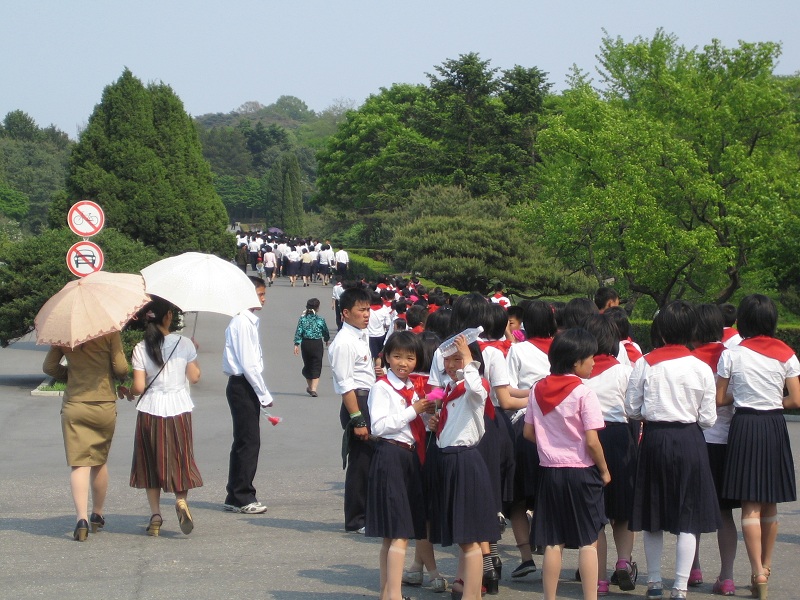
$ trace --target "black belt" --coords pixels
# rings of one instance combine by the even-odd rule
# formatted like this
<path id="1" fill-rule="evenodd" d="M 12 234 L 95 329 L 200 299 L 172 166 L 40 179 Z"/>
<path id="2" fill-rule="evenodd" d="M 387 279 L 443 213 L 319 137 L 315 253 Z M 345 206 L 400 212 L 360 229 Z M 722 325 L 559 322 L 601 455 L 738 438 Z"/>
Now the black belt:
<path id="1" fill-rule="evenodd" d="M 404 449 L 410 451 L 414 451 L 416 446 L 415 444 L 410 444 L 402 442 L 397 440 L 385 438 L 378 438 L 378 440 Z"/>
<path id="2" fill-rule="evenodd" d="M 233 378 L 242 379 L 246 379 L 245 375 L 241 374 L 237 374 L 239 375 L 231 375 L 228 377 Z"/>
<path id="3" fill-rule="evenodd" d="M 369 389 L 355 389 L 354 391 L 357 397 L 368 397 L 369 393 Z"/>

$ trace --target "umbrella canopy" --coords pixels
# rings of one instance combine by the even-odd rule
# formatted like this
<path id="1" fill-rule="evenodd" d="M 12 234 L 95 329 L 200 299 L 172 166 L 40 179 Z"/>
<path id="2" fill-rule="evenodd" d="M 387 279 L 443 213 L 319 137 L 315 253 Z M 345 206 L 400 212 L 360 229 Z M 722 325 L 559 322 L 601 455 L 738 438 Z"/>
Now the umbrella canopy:
<path id="1" fill-rule="evenodd" d="M 161 297 L 177 306 L 185 312 L 204 311 L 219 313 L 231 316 L 250 308 L 260 308 L 261 304 L 252 282 L 236 265 L 212 255 L 194 252 L 190 252 L 161 260 L 141 270 L 147 293 Z"/>
<path id="2" fill-rule="evenodd" d="M 36 344 L 48 344 L 73 348 L 82 343 L 122 329 L 132 316 L 150 300 L 145 292 L 144 281 L 141 275 L 114 273 L 99 271 L 90 274 L 78 280 L 69 282 L 57 293 L 46 302 L 37 315 L 34 322 L 37 333 Z"/>
<path id="3" fill-rule="evenodd" d="M 268 233 L 279 234 L 283 234 L 284 232 L 283 230 L 277 227 L 271 227 L 268 229 Z"/>

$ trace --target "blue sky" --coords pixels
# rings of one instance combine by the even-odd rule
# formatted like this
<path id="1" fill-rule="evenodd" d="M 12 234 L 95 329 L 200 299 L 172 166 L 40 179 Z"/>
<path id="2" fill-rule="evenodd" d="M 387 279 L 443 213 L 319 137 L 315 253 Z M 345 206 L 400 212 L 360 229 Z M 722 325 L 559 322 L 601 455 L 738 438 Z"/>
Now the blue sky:
<path id="1" fill-rule="evenodd" d="M 630 1 L 539 1 L 411 0 L 388 2 L 361 0 L 231 0 L 227 1 L 9 0 L 0 9 L 3 25 L 0 44 L 0 119 L 10 110 L 23 109 L 43 127 L 52 123 L 75 138 L 99 101 L 104 87 L 118 78 L 126 65 L 143 81 L 162 81 L 172 86 L 192 115 L 232 111 L 246 101 L 273 102 L 281 95 L 297 96 L 317 111 L 343 99 L 359 104 L 369 95 L 396 82 L 420 83 L 435 65 L 466 52 L 478 52 L 495 67 L 534 66 L 547 72 L 556 89 L 561 89 L 572 64 L 593 73 L 603 31 L 630 40 L 637 36 L 650 38 L 658 27 L 677 35 L 682 45 L 701 47 L 715 38 L 732 47 L 739 41 L 782 41 L 783 52 L 777 73 L 790 74 L 800 71 L 799 3 L 786 0 L 729 0 L 725 2 L 674 0 L 670 2 Z"/>

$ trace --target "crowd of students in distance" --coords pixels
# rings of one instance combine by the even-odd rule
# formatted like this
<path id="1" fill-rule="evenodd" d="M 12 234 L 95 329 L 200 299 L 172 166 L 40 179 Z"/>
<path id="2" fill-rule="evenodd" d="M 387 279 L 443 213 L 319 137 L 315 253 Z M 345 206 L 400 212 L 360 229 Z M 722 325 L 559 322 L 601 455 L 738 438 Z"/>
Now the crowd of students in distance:
<path id="1" fill-rule="evenodd" d="M 370 471 L 365 534 L 385 539 L 381 552 L 381 599 L 403 599 L 400 585 L 422 586 L 426 569 L 434 592 L 450 588 L 453 599 L 477 600 L 482 593 L 498 594 L 503 567 L 496 546 L 509 521 L 521 560 L 510 577 L 525 577 L 536 570 L 533 554 L 543 553 L 543 598 L 555 599 L 564 548 L 578 549 L 578 577 L 586 599 L 609 594 L 611 584 L 626 592 L 635 589 L 639 569 L 632 556 L 635 532 L 642 532 L 647 571 L 646 598 L 686 598 L 687 588 L 704 584 L 698 553 L 700 534 L 717 533 L 720 569 L 712 584 L 713 594 L 734 596 L 733 567 L 738 538 L 732 510 L 741 507 L 741 527 L 752 574 L 749 584 L 753 597 L 766 598 L 777 531 L 777 503 L 796 500 L 793 459 L 782 409 L 800 407 L 800 364 L 792 349 L 776 338 L 777 311 L 771 300 L 759 294 L 744 297 L 738 307 L 673 301 L 658 312 L 651 327 L 652 351 L 644 355 L 629 335 L 629 321 L 614 289 L 601 287 L 594 300 L 579 297 L 565 304 L 534 300 L 512 305 L 499 288 L 491 298 L 474 293 L 455 297 L 405 280 L 380 280 L 358 296 L 371 304 L 367 331 L 372 357 L 386 372 L 371 389 L 368 400 L 376 449 Z M 437 570 L 432 544 L 461 546 L 457 579 L 449 584 Z M 662 583 L 663 532 L 677 535 L 675 573 L 670 587 Z M 484 333 L 474 344 L 459 335 L 454 354 L 443 356 L 441 341 L 480 325 Z M 413 562 L 404 570 L 405 539 L 417 539 Z M 610 527 L 616 553 L 609 570 L 606 525 Z M 348 294 L 343 310 L 349 315 L 355 301 Z"/>
<path id="2" fill-rule="evenodd" d="M 309 287 L 312 282 L 319 281 L 327 286 L 334 274 L 344 278 L 348 270 L 350 260 L 347 251 L 343 249 L 334 251 L 329 240 L 322 241 L 314 239 L 299 239 L 262 232 L 246 234 L 240 231 L 237 234 L 237 251 L 235 259 L 236 264 L 246 273 L 248 265 L 271 287 L 277 277 L 287 276 L 293 288 L 296 284 L 299 277 L 303 287 Z"/>

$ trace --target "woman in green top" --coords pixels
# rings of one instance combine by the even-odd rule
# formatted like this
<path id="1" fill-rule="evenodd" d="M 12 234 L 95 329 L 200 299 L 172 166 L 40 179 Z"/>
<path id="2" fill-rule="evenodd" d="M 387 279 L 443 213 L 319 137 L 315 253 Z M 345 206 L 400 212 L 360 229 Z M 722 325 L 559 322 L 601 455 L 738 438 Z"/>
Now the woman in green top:
<path id="1" fill-rule="evenodd" d="M 327 347 L 330 337 L 326 322 L 323 318 L 316 314 L 321 303 L 316 297 L 308 300 L 304 314 L 300 317 L 294 338 L 294 355 L 301 355 L 304 363 L 302 374 L 307 382 L 306 392 L 313 397 L 318 397 L 317 388 L 322 366 L 322 359 L 324 351 L 323 340 Z"/>

